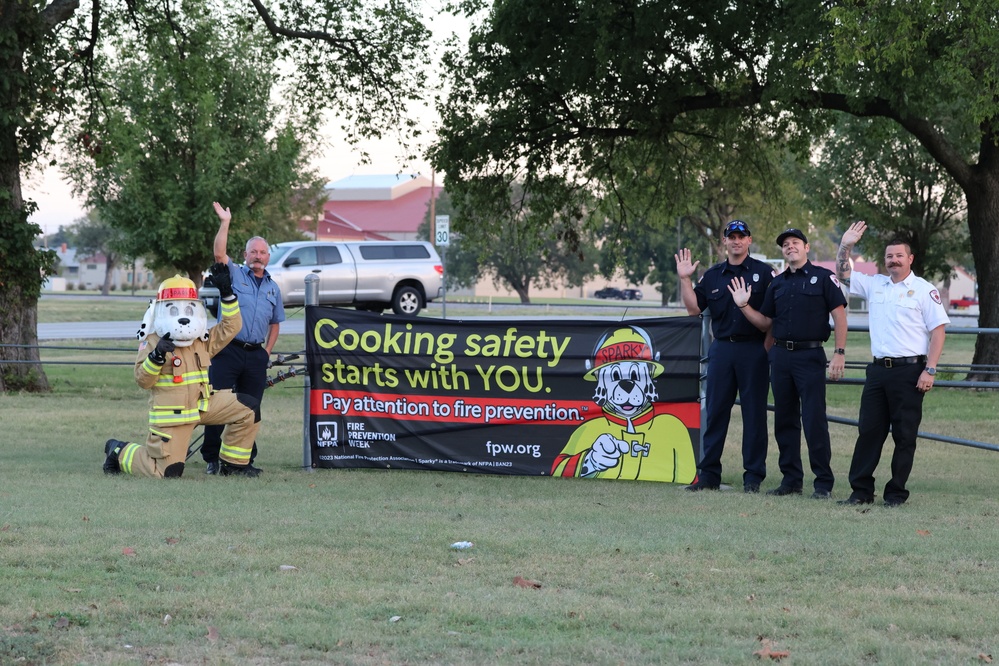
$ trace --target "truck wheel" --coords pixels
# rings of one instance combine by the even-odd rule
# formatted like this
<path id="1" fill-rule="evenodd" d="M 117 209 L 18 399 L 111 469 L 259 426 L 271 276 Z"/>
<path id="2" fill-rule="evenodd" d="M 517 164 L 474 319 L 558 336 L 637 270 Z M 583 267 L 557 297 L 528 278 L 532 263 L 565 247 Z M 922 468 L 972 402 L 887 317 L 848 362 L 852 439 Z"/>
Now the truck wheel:
<path id="1" fill-rule="evenodd" d="M 415 316 L 420 312 L 422 305 L 422 299 L 418 290 L 411 286 L 402 286 L 396 290 L 393 296 L 392 305 L 393 312 L 398 315 L 411 316 Z"/>

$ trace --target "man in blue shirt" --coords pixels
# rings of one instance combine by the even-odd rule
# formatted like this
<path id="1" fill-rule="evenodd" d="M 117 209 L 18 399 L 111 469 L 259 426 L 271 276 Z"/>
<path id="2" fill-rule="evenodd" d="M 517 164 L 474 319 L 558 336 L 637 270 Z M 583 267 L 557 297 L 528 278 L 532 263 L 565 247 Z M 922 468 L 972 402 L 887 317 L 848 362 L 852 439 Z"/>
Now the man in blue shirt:
<path id="1" fill-rule="evenodd" d="M 246 393 L 260 400 L 267 385 L 266 373 L 270 356 L 279 334 L 279 325 L 285 318 L 280 289 L 265 270 L 270 258 L 269 246 L 262 237 L 254 237 L 247 242 L 244 254 L 245 264 L 239 267 L 227 254 L 227 246 L 231 212 L 214 201 L 213 206 L 221 223 L 214 241 L 215 261 L 227 264 L 243 318 L 242 328 L 233 340 L 213 358 L 209 371 L 210 383 L 215 390 L 232 388 L 235 392 Z M 221 440 L 222 427 L 206 425 L 201 453 L 206 463 L 206 474 L 237 475 L 255 477 L 262 471 L 252 464 L 258 451 L 255 442 L 247 467 L 237 467 L 219 459 L 220 450 L 225 450 L 227 444 Z"/>
<path id="2" fill-rule="evenodd" d="M 745 492 L 757 492 L 766 475 L 766 459 L 768 443 L 767 414 L 769 367 L 764 343 L 766 335 L 745 318 L 734 302 L 727 287 L 735 277 L 742 277 L 750 289 L 750 302 L 759 307 L 775 273 L 770 265 L 748 255 L 753 238 L 747 224 L 741 220 L 733 220 L 723 230 L 727 259 L 710 267 L 694 288 L 692 278 L 700 261 L 691 263 L 690 249 L 684 248 L 675 257 L 683 302 L 690 316 L 708 311 L 714 340 L 709 348 L 705 396 L 706 412 L 702 454 L 695 483 L 686 488 L 691 491 L 714 490 L 720 487 L 722 467 L 721 459 L 737 391 L 741 405 L 742 425 L 743 483 Z"/>
<path id="3" fill-rule="evenodd" d="M 831 451 L 825 397 L 825 372 L 827 361 L 822 345 L 830 336 L 829 316 L 832 316 L 835 328 L 835 350 L 829 366 L 829 378 L 835 381 L 843 377 L 847 331 L 846 299 L 834 274 L 829 270 L 813 265 L 806 256 L 810 248 L 804 233 L 797 229 L 787 229 L 776 238 L 789 268 L 774 278 L 758 311 L 749 303 L 751 291 L 741 277 L 734 278 L 730 289 L 734 301 L 748 319 L 762 331 L 769 331 L 775 341 L 771 352 L 771 384 L 773 389 L 775 436 L 779 451 L 779 464 L 783 477 L 780 487 L 768 491 L 769 495 L 781 496 L 801 494 L 803 483 L 800 443 L 802 430 L 805 434 L 811 469 L 815 477 L 813 499 L 830 499 L 835 477 L 830 467 Z"/>

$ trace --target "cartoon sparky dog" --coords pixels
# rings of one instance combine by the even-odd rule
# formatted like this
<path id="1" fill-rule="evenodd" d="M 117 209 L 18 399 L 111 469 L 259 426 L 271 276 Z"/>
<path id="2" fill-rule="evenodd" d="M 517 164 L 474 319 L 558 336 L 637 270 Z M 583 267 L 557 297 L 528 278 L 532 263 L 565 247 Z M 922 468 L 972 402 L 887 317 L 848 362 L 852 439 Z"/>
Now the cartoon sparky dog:
<path id="1" fill-rule="evenodd" d="M 639 327 L 629 326 L 610 331 L 597 343 L 592 363 L 587 360 L 584 379 L 597 382 L 593 400 L 602 410 L 601 416 L 588 420 L 576 429 L 562 452 L 557 456 L 552 468 L 552 476 L 664 481 L 687 484 L 694 481 L 696 466 L 690 434 L 681 420 L 670 414 L 656 414 L 653 403 L 659 398 L 653 380 L 664 371 L 647 332 Z"/>

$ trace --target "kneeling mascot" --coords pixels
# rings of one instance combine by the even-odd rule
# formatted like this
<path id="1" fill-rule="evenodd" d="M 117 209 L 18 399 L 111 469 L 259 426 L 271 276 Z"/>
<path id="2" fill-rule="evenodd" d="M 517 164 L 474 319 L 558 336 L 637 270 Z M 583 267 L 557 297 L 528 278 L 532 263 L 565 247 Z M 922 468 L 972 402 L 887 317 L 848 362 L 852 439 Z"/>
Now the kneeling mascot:
<path id="1" fill-rule="evenodd" d="M 137 385 L 150 391 L 147 441 L 141 444 L 111 439 L 106 441 L 104 471 L 108 474 L 124 473 L 157 478 L 182 477 L 192 434 L 197 425 L 225 425 L 220 455 L 222 475 L 254 475 L 248 465 L 252 447 L 259 427 L 259 402 L 254 397 L 226 390 L 212 391 L 208 377 L 209 361 L 240 331 L 242 319 L 227 267 L 217 262 L 209 270 L 220 295 L 220 322 L 209 331 L 207 327 L 207 313 L 192 281 L 179 275 L 164 281 L 159 288 L 156 300 L 150 304 L 138 334 L 140 342 L 134 373 Z"/>

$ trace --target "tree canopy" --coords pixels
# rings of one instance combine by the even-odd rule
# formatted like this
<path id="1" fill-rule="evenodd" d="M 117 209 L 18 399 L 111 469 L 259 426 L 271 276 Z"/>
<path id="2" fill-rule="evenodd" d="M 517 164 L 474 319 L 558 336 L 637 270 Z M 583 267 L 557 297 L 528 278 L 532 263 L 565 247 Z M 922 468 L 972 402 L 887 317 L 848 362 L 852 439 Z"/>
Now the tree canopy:
<path id="1" fill-rule="evenodd" d="M 555 173 L 572 180 L 606 179 L 617 151 L 632 142 L 660 146 L 663 153 L 682 161 L 681 138 L 726 135 L 715 127 L 783 139 L 802 151 L 810 145 L 810 137 L 830 124 L 833 112 L 890 120 L 916 139 L 961 188 L 967 200 L 969 229 L 979 282 L 982 326 L 999 326 L 999 198 L 999 0 L 916 0 L 904 3 L 864 0 L 822 3 L 800 0 L 776 3 L 733 3 L 726 0 L 620 0 L 567 0 L 556 3 L 534 3 L 527 0 L 496 0 L 470 37 L 466 50 L 453 50 L 446 63 L 453 91 L 441 108 L 443 124 L 434 154 L 435 166 L 448 172 L 450 185 L 517 171 L 526 182 Z M 974 363 L 999 365 L 999 337 L 979 336 Z M 468 10 L 483 10 L 485 3 L 465 2 Z"/>
<path id="2" fill-rule="evenodd" d="M 68 171 L 74 177 L 77 190 L 111 227 L 121 231 L 121 246 L 131 256 L 146 256 L 152 269 L 183 272 L 200 284 L 201 272 L 212 263 L 212 243 L 218 224 L 210 205 L 217 200 L 233 210 L 242 241 L 254 235 L 273 236 L 275 219 L 262 219 L 262 202 L 276 202 L 270 210 L 277 215 L 313 179 L 306 164 L 316 118 L 289 113 L 289 104 L 276 102 L 277 67 L 272 39 L 252 34 L 235 38 L 219 28 L 204 8 L 191 7 L 186 15 L 158 21 L 155 15 L 142 23 L 142 31 L 119 33 L 114 51 L 100 69 L 107 78 L 101 111 L 68 127 L 67 136 L 71 159 Z"/>
<path id="3" fill-rule="evenodd" d="M 41 229 L 27 220 L 35 205 L 22 199 L 21 172 L 36 166 L 54 133 L 72 117 L 91 118 L 101 109 L 102 55 L 114 49 L 116 38 L 129 30 L 141 35 L 146 25 L 173 21 L 207 5 L 195 0 L 156 0 L 146 3 L 117 0 L 105 2 L 0 0 L 0 279 L 0 362 L 7 361 L 0 372 L 0 390 L 46 390 L 47 384 L 37 353 L 37 302 L 45 272 L 53 265 L 54 253 L 33 250 L 32 241 Z M 215 30 L 223 32 L 235 42 L 251 35 L 268 35 L 286 65 L 281 76 L 295 92 L 304 114 L 323 109 L 339 113 L 348 136 L 355 141 L 392 132 L 404 138 L 415 131 L 414 121 L 406 116 L 408 103 L 421 99 L 426 76 L 423 60 L 429 33 L 413 6 L 393 0 L 290 3 L 267 0 L 222 0 L 210 4 Z"/>

